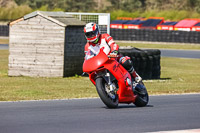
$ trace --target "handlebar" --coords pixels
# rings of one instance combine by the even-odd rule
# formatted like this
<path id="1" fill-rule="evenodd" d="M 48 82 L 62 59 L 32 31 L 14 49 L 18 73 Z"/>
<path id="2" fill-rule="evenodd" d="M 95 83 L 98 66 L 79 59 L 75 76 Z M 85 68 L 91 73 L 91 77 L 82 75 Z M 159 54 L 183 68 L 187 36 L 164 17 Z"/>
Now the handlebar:
<path id="1" fill-rule="evenodd" d="M 107 58 L 115 58 L 119 57 L 119 55 L 111 54 L 107 56 L 109 57 Z"/>

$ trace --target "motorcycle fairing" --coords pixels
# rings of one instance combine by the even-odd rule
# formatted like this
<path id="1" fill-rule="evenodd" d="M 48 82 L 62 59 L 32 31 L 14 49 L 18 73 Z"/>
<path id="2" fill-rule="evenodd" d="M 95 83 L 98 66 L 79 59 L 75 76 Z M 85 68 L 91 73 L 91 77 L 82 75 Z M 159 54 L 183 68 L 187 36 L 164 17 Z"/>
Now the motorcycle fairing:
<path id="1" fill-rule="evenodd" d="M 116 78 L 118 82 L 118 86 L 119 88 L 117 92 L 120 104 L 121 103 L 130 103 L 135 102 L 135 98 L 137 97 L 133 94 L 132 86 L 126 86 L 125 82 L 128 77 L 131 81 L 131 77 L 130 75 L 124 67 L 119 63 L 116 60 L 112 59 L 110 60 L 108 60 L 98 71 L 92 72 L 90 75 L 89 73 L 89 77 L 93 84 L 96 85 L 95 80 L 96 78 L 101 77 L 103 77 L 107 82 L 105 75 L 105 71 L 107 70 Z"/>
<path id="2" fill-rule="evenodd" d="M 94 71 L 102 66 L 108 59 L 107 55 L 103 52 L 101 52 L 103 50 L 100 50 L 100 53 L 99 52 L 98 56 L 94 56 L 94 57 L 88 60 L 85 60 L 83 64 L 83 72 L 85 72 L 89 73 L 93 71 Z"/>
<path id="3" fill-rule="evenodd" d="M 83 68 L 83 72 L 85 72 L 89 74 L 89 77 L 93 84 L 96 85 L 95 80 L 99 77 L 103 77 L 105 80 L 105 74 L 103 74 L 104 72 L 108 70 L 117 80 L 118 82 L 118 86 L 119 88 L 117 92 L 120 104 L 121 103 L 134 103 L 136 98 L 136 94 L 135 96 L 132 89 L 132 85 L 130 86 L 126 86 L 126 80 L 128 77 L 131 81 L 131 77 L 127 70 L 119 63 L 113 58 L 109 59 L 102 49 L 100 49 L 100 51 L 98 55 L 93 57 L 89 59 L 84 61 Z"/>
<path id="4" fill-rule="evenodd" d="M 132 86 L 126 86 L 126 83 L 125 82 L 128 77 L 131 81 L 131 76 L 128 72 L 121 64 L 116 61 L 117 60 L 111 59 L 113 60 L 109 60 L 104 64 L 104 68 L 105 68 L 111 72 L 113 76 L 117 79 L 119 88 L 117 92 L 120 104 L 121 103 L 130 103 L 135 102 L 135 100 L 136 96 L 134 96 L 132 88 Z"/>

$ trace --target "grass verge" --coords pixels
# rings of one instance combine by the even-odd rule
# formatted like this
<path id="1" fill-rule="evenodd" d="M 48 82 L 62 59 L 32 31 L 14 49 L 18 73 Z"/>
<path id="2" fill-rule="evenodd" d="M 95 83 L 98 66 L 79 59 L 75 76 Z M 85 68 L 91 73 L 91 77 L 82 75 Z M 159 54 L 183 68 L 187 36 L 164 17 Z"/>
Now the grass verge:
<path id="1" fill-rule="evenodd" d="M 145 48 L 160 49 L 175 49 L 190 50 L 200 50 L 200 45 L 198 44 L 189 44 L 173 43 L 151 43 L 147 42 L 141 43 L 126 42 L 120 41 L 116 43 L 120 46 L 130 46 L 140 48 Z M 9 39 L 4 39 L 0 38 L 0 44 L 9 44 Z"/>
<path id="2" fill-rule="evenodd" d="M 9 44 L 9 39 L 1 39 L 0 37 L 0 44 Z"/>
<path id="3" fill-rule="evenodd" d="M 0 50 L 0 101 L 6 101 L 29 100 L 52 99 L 82 98 L 83 97 L 96 97 L 98 96 L 94 85 L 89 81 L 88 77 L 81 77 L 77 76 L 66 78 L 44 78 L 22 77 L 7 77 L 8 69 L 8 50 Z M 161 58 L 161 69 L 162 67 L 161 76 L 161 80 L 148 80 L 144 81 L 148 89 L 150 95 L 155 94 L 163 94 L 186 93 L 196 93 L 196 92 L 200 93 L 200 72 L 199 68 L 200 64 L 200 59 L 188 59 L 168 58 L 164 57 L 166 58 Z"/>
<path id="4" fill-rule="evenodd" d="M 142 43 L 138 43 L 128 42 L 129 43 L 125 42 L 121 42 L 122 41 L 118 42 L 115 42 L 120 46 L 130 46 L 140 48 L 145 48 L 160 49 L 178 49 L 182 50 L 180 49 L 185 50 L 200 50 L 200 45 L 198 44 L 183 44 L 179 43 L 175 44 L 176 43 L 172 44 L 174 43 L 147 43 L 149 42 L 145 43 L 146 42 Z"/>
<path id="5" fill-rule="evenodd" d="M 174 58 L 162 57 L 161 60 L 161 79 L 159 80 L 147 80 L 145 84 L 146 84 L 147 87 L 150 94 L 172 94 L 191 93 L 200 93 L 200 71 L 199 67 L 200 63 L 200 59 L 194 59 L 178 58 Z"/>

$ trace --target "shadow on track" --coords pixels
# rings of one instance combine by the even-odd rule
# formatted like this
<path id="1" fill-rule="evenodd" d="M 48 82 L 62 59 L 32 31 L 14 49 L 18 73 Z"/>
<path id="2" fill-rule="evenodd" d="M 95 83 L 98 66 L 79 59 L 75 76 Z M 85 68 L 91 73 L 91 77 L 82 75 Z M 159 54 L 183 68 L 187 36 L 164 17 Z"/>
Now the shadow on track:
<path id="1" fill-rule="evenodd" d="M 137 108 L 144 108 L 155 107 L 152 105 L 148 105 L 144 107 L 138 107 L 134 105 L 122 105 L 124 104 L 120 105 L 116 108 L 114 109 L 124 109 L 135 108 L 139 109 Z M 102 108 L 107 109 L 111 109 L 113 108 L 109 108 L 105 106 L 106 107 L 102 107 Z"/>

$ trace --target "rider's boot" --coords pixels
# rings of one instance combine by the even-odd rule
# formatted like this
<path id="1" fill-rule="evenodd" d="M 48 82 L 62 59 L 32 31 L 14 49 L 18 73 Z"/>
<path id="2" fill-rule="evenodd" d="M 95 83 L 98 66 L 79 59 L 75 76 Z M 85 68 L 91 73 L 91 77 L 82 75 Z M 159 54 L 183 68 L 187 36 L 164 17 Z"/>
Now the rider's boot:
<path id="1" fill-rule="evenodd" d="M 128 72 L 132 75 L 136 82 L 140 82 L 142 79 L 136 72 L 133 66 L 133 64 L 130 58 L 131 57 L 126 56 L 125 57 L 121 57 L 119 60 L 119 61 L 126 70 L 128 70 Z"/>
<path id="2" fill-rule="evenodd" d="M 133 92 L 137 94 L 144 95 L 145 95 L 144 89 L 145 90 L 142 85 L 141 87 L 141 84 L 136 86 L 135 87 L 135 83 L 133 83 Z M 135 70 L 131 72 L 130 72 L 133 77 L 134 78 L 136 83 L 140 83 L 138 82 L 142 81 L 142 78 L 137 74 Z"/>
<path id="3" fill-rule="evenodd" d="M 138 75 L 134 69 L 133 68 L 132 72 L 129 73 L 133 76 L 133 77 L 138 84 L 141 80 L 142 82 L 142 78 Z"/>

